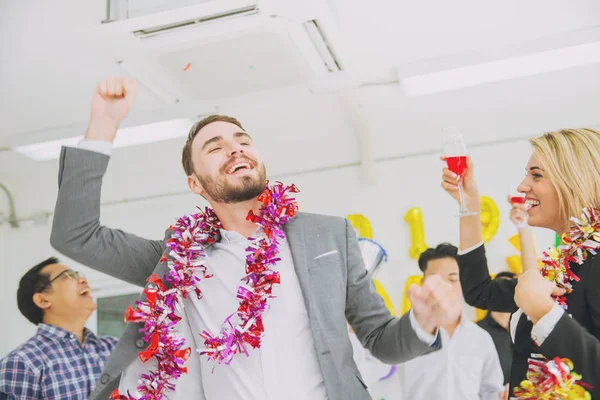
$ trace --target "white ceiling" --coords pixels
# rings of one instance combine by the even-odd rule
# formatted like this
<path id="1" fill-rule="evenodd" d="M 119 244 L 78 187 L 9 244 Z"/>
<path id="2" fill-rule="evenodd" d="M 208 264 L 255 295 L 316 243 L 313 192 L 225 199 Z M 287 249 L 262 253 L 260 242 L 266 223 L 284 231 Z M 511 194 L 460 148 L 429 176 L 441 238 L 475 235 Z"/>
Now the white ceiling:
<path id="1" fill-rule="evenodd" d="M 458 65 L 501 56 L 525 53 L 600 38 L 596 25 L 600 15 L 600 3 L 596 0 L 506 0 L 502 2 L 484 2 L 473 0 L 436 1 L 362 0 L 329 0 L 337 9 L 347 73 L 358 82 L 385 82 L 395 79 L 394 67 L 402 67 L 413 72 L 423 72 L 440 63 Z M 0 0 L 0 77 L 1 109 L 0 148 L 81 134 L 86 125 L 91 94 L 98 80 L 108 75 L 122 73 L 115 63 L 119 55 L 110 41 L 90 41 L 89 28 L 99 25 L 105 14 L 105 1 L 58 0 L 51 2 L 28 0 Z M 380 158 L 428 150 L 438 145 L 440 129 L 449 124 L 460 125 L 471 142 L 509 139 L 567 125 L 599 125 L 600 64 L 421 97 L 407 98 L 397 84 L 362 86 L 351 91 L 360 117 L 374 141 L 374 156 Z M 312 93 L 309 86 L 297 85 L 230 98 L 196 101 L 170 106 L 143 89 L 135 111 L 127 121 L 130 125 L 160 119 L 187 117 L 216 110 L 238 116 L 261 142 L 263 153 L 276 173 L 351 163 L 359 159 L 359 146 L 348 115 L 343 112 L 334 93 Z M 212 64 L 209 57 L 200 68 L 202 74 L 219 73 L 224 59 Z M 162 154 L 165 144 L 145 145 L 145 154 Z M 222 83 L 224 93 L 244 81 Z M 184 62 L 179 58 L 162 60 L 167 64 Z M 219 83 L 217 79 L 209 90 L 218 93 Z M 195 65 L 202 62 L 202 55 L 194 54 Z M 34 163 L 20 156 L 9 155 L 25 163 Z M 7 151 L 0 153 L 0 158 L 9 156 Z M 203 88 L 190 86 L 196 93 Z"/>

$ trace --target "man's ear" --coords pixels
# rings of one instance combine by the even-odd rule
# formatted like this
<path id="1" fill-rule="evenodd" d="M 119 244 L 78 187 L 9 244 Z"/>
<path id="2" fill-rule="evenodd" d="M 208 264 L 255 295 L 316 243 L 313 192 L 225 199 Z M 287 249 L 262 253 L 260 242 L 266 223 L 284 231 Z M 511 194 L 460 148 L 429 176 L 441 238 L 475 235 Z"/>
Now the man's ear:
<path id="1" fill-rule="evenodd" d="M 198 179 L 194 174 L 187 176 L 187 182 L 190 189 L 193 193 L 197 194 L 202 196 L 204 192 L 204 189 L 202 185 Z"/>
<path id="2" fill-rule="evenodd" d="M 36 306 L 44 310 L 49 308 L 51 306 L 51 302 L 48 294 L 46 293 L 40 292 L 42 293 L 35 293 L 33 297 L 33 301 Z"/>

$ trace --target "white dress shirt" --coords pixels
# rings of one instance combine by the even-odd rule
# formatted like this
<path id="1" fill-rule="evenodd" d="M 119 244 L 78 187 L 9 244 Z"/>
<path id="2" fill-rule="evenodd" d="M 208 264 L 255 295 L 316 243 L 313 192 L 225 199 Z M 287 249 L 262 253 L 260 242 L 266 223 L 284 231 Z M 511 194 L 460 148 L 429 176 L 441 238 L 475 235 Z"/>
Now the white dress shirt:
<path id="1" fill-rule="evenodd" d="M 302 292 L 294 268 L 288 242 L 280 239 L 279 261 L 276 267 L 280 274 L 281 284 L 273 286 L 274 299 L 268 301 L 270 308 L 263 315 L 265 333 L 260 348 L 249 350 L 250 357 L 237 356 L 230 365 L 212 363 L 205 356 L 201 357 L 203 386 L 207 399 L 273 400 L 286 399 L 302 400 L 307 399 L 321 400 L 327 398 L 322 374 L 317 359 L 314 341 Z M 251 243 L 238 232 L 221 230 L 222 240 L 206 249 L 209 271 L 214 276 L 199 283 L 204 297 L 199 300 L 193 295 L 186 306 L 186 312 L 191 326 L 199 332 L 206 330 L 217 334 L 225 318 L 238 308 L 239 301 L 236 297 L 241 278 L 245 275 L 246 249 Z M 204 347 L 202 338 L 196 334 L 196 348 L 200 349 Z"/>
<path id="2" fill-rule="evenodd" d="M 470 400 L 498 400 L 499 393 L 503 392 L 503 374 L 497 352 L 491 337 L 487 332 L 463 316 L 460 323 L 451 338 L 442 327 L 440 333 L 443 345 L 441 349 L 417 358 L 397 366 L 396 377 L 400 382 L 402 395 L 403 400 L 421 399 Z M 398 397 L 389 397 L 393 399 Z"/>

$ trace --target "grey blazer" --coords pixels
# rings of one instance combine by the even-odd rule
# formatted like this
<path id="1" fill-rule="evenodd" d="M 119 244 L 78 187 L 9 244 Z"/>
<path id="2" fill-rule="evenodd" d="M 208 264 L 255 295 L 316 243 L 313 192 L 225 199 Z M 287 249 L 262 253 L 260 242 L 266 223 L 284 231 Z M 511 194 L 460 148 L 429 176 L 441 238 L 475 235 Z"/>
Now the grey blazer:
<path id="1" fill-rule="evenodd" d="M 371 399 L 354 361 L 348 334 L 347 321 L 351 325 L 362 344 L 376 357 L 389 364 L 401 363 L 434 350 L 418 338 L 411 326 L 408 314 L 401 318 L 392 317 L 367 274 L 353 228 L 344 218 L 301 213 L 284 227 L 292 254 L 295 268 L 304 296 L 315 344 L 316 352 L 329 400 L 358 400 Z M 143 287 L 147 277 L 154 273 L 161 277 L 167 270 L 167 265 L 159 261 L 165 251 L 164 240 L 149 240 L 115 229 L 100 225 L 100 200 L 102 180 L 109 162 L 109 156 L 77 148 L 63 148 L 60 159 L 58 196 L 50 241 L 55 249 L 78 262 L 122 280 Z M 129 323 L 107 363 L 99 381 L 90 398 L 105 400 L 118 385 L 122 373 L 148 344 L 140 337 L 138 324 Z"/>

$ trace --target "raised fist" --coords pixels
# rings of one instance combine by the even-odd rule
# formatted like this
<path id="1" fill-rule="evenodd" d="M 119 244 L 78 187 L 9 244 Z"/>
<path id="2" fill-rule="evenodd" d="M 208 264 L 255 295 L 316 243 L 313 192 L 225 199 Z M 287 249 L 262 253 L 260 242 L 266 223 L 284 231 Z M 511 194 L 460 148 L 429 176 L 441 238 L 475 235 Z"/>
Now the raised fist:
<path id="1" fill-rule="evenodd" d="M 90 128 L 86 134 L 86 138 L 112 141 L 121 122 L 131 110 L 135 101 L 137 94 L 137 86 L 134 80 L 129 80 L 123 77 L 111 77 L 105 80 L 100 81 L 92 98 Z"/>

